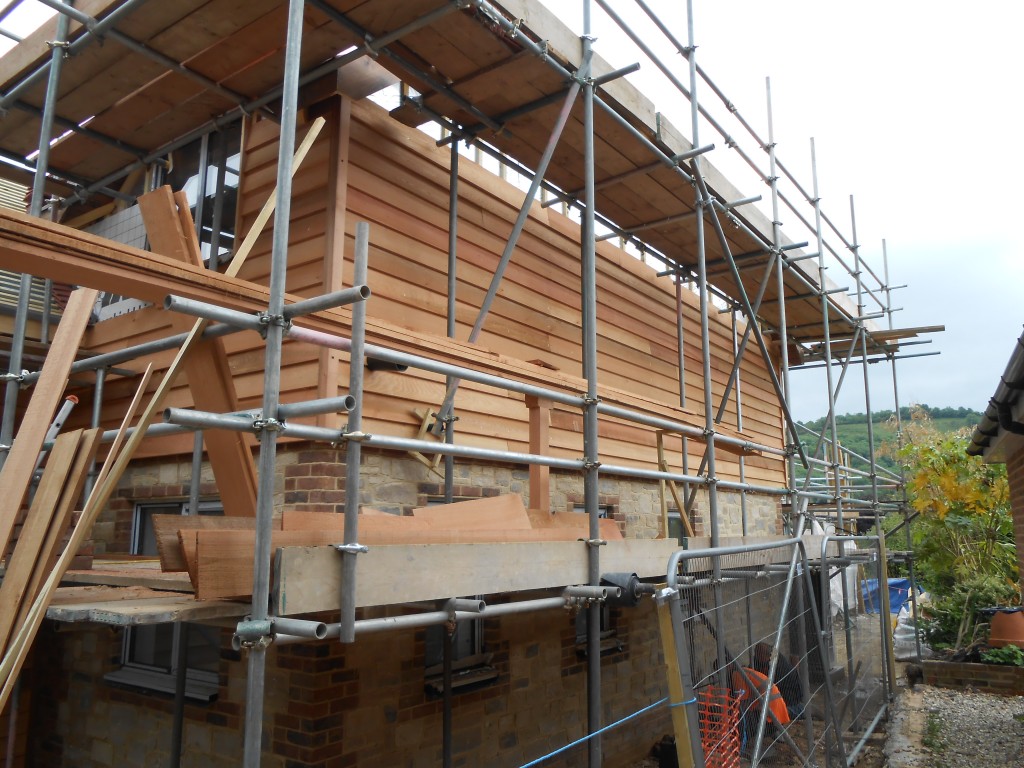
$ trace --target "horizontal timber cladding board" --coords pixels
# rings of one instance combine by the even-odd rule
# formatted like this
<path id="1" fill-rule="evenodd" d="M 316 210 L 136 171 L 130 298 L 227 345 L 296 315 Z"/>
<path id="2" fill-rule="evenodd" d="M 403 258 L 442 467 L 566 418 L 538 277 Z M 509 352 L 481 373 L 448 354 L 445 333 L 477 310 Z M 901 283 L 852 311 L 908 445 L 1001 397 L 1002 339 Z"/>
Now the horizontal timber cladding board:
<path id="1" fill-rule="evenodd" d="M 357 557 L 356 606 L 370 606 L 446 598 L 468 594 L 497 594 L 568 586 L 587 582 L 587 548 L 584 542 L 509 542 L 441 545 L 421 544 L 377 546 Z M 282 615 L 337 610 L 340 603 L 340 585 L 337 578 L 338 554 L 332 547 L 287 547 L 280 550 L 274 596 L 276 614 Z M 601 568 L 603 572 L 634 572 L 643 577 L 664 576 L 668 558 L 680 546 L 673 540 L 623 540 L 610 542 L 601 548 Z"/>
<path id="2" fill-rule="evenodd" d="M 404 285 L 392 277 L 374 289 L 386 315 L 373 317 L 375 300 L 370 299 L 370 340 L 420 354 L 438 351 L 445 359 L 483 366 L 485 370 L 573 391 L 582 391 L 572 339 L 578 332 L 571 318 L 579 313 L 571 304 L 575 291 L 573 240 L 579 229 L 557 213 L 536 209 L 511 266 L 506 290 L 519 292 L 510 302 L 504 286 L 495 307 L 495 317 L 507 339 L 490 333 L 484 346 L 514 353 L 519 360 L 493 355 L 484 349 L 423 334 L 423 329 L 438 333 L 443 326 L 440 304 L 433 295 L 426 303 L 430 311 L 420 310 L 415 330 L 404 331 L 393 324 L 414 300 L 399 294 Z M 670 284 L 654 280 L 650 270 L 606 243 L 600 245 L 602 285 L 606 294 L 613 289 L 623 291 L 622 298 L 602 304 L 602 351 L 609 352 L 601 380 L 615 387 L 602 386 L 602 400 L 650 411 L 663 417 L 703 426 L 703 417 L 674 408 L 674 361 L 668 346 L 674 343 L 674 290 Z M 400 246 L 381 248 L 375 244 L 371 251 L 371 270 L 377 253 L 392 259 L 392 274 L 400 273 L 403 264 L 430 266 L 429 259 L 442 260 L 446 221 L 446 191 L 433 178 L 446 182 L 446 153 L 433 151 L 429 139 L 384 122 L 375 155 L 402 151 L 414 158 L 422 154 L 429 159 L 424 175 L 402 177 L 402 187 L 407 179 L 431 178 L 422 195 L 432 189 L 444 199 L 422 201 L 419 195 L 401 197 L 401 212 L 408 208 L 406 227 L 379 222 L 370 233 L 425 227 L 423 248 L 415 250 L 416 240 L 397 240 Z M 462 183 L 465 239 L 465 274 L 462 295 L 472 294 L 478 300 L 514 215 L 521 194 L 467 162 L 466 179 Z M 749 353 L 742 367 L 746 439 L 781 445 L 777 407 L 766 383 L 762 361 Z M 257 341 L 243 358 L 234 353 L 231 340 L 227 345 L 244 405 L 254 401 L 261 385 L 259 372 L 262 361 Z M 713 324 L 713 367 L 716 397 L 728 376 L 732 329 L 717 320 Z M 368 408 L 376 408 L 384 423 L 409 424 L 408 407 L 391 393 L 374 405 L 375 391 L 369 387 Z M 310 348 L 286 346 L 286 356 L 295 353 L 293 375 L 288 376 L 294 392 L 309 391 L 315 386 L 315 373 L 300 362 Z M 642 462 L 635 454 L 652 443 L 648 434 L 639 446 L 603 441 L 602 449 L 607 461 Z M 313 294 L 319 269 L 312 250 L 307 261 L 297 266 L 289 287 Z M 230 305 L 252 309 L 264 302 L 266 293 L 240 281 L 234 284 Z M 549 315 L 541 323 L 525 326 L 524 304 L 545 289 L 558 300 L 546 295 Z M 347 309 L 322 313 L 298 323 L 344 332 L 349 315 Z M 696 344 L 687 344 L 688 403 L 700 404 L 700 390 L 695 386 L 700 357 Z M 697 322 L 694 297 L 686 292 L 684 296 L 688 340 L 695 342 Z M 203 282 L 208 276 L 189 275 L 186 293 L 214 289 Z M 650 317 L 649 328 L 621 327 L 632 313 Z M 461 330 L 473 319 L 473 298 L 460 306 Z M 367 126 L 381 120 L 380 113 L 355 104 Z M 561 370 L 548 371 L 520 362 L 524 359 L 543 359 Z M 316 220 L 315 200 L 304 199 L 301 214 Z M 427 271 L 432 285 L 443 275 L 444 263 Z M 483 425 L 478 436 L 463 429 L 466 442 L 487 438 Z M 631 383 L 630 372 L 643 371 L 643 387 Z M 528 354 L 546 343 L 558 352 Z M 528 345 L 519 340 L 525 327 L 535 340 Z M 644 365 L 642 349 L 661 359 Z M 368 183 L 380 184 L 379 174 L 362 173 Z M 355 189 L 352 196 L 363 195 L 364 205 L 377 198 Z M 486 403 L 479 410 L 481 425 L 488 414 Z M 427 319 L 436 315 L 435 328 L 425 329 Z M 525 407 L 521 417 L 523 445 L 525 441 Z M 396 407 L 396 416 L 387 418 L 386 409 Z M 251 333 L 234 337 L 256 339 Z M 633 308 L 624 312 L 616 303 Z M 358 209 L 348 219 L 356 221 Z M 141 342 L 144 333 L 132 336 Z M 373 134 L 364 125 L 363 134 Z M 467 413 L 463 427 L 471 421 Z"/>
<path id="3" fill-rule="evenodd" d="M 531 524 L 520 494 L 505 494 L 499 496 L 417 508 L 413 509 L 413 517 L 418 518 L 437 528 L 478 529 L 496 528 L 531 529 Z"/>
<path id="4" fill-rule="evenodd" d="M 389 214 L 377 217 L 379 226 L 394 220 L 395 210 L 415 214 L 416 219 L 429 218 L 430 228 L 416 230 L 416 238 L 431 238 L 435 253 L 446 248 L 447 211 L 424 198 L 434 189 L 436 198 L 443 191 L 434 181 L 421 189 L 416 186 L 421 173 L 442 168 L 424 167 L 423 161 L 414 164 L 417 154 L 408 151 L 401 164 L 393 159 L 380 160 L 361 174 L 358 167 L 381 155 L 382 150 L 353 153 L 350 205 L 359 214 L 360 201 L 373 199 L 372 205 L 385 207 Z M 665 347 L 675 347 L 674 290 L 663 280 L 655 286 L 650 269 L 639 267 L 631 257 L 624 257 L 613 272 L 609 272 L 611 261 L 602 260 L 599 283 L 606 290 L 599 298 L 599 312 L 604 319 L 623 305 L 649 309 L 651 328 L 644 328 L 644 339 L 655 333 Z M 460 210 L 464 216 L 460 224 L 460 237 L 468 242 L 460 248 L 460 261 L 472 263 L 477 252 L 491 255 L 480 266 L 488 276 L 515 214 L 515 197 L 506 195 L 507 199 L 496 201 L 493 195 L 485 195 L 479 203 L 479 218 L 472 214 L 476 184 L 463 182 L 460 186 Z M 578 289 L 575 261 L 571 259 L 560 265 L 545 248 L 549 246 L 565 250 L 577 247 L 571 238 L 537 239 L 537 227 L 528 225 L 509 269 L 508 280 L 513 286 L 530 274 L 548 290 L 567 290 L 572 297 Z M 731 328 L 714 322 L 712 343 L 720 350 L 723 358 L 732 352 Z M 684 294 L 686 321 L 691 331 L 700 326 L 695 297 L 688 291 Z M 498 179 L 467 164 L 467 176 L 475 172 L 482 175 L 482 183 L 499 184 Z M 695 366 L 699 363 L 699 347 L 691 344 L 688 357 Z M 537 214 L 550 222 L 560 217 L 551 211 Z M 402 232 L 409 232 L 418 222 L 403 221 Z M 361 197 L 360 184 L 369 186 L 370 199 Z M 528 282 L 524 290 L 536 296 L 537 286 Z M 608 245 L 601 248 L 602 256 L 616 251 Z M 512 288 L 503 288 L 499 297 L 508 298 Z M 372 243 L 377 244 L 377 232 L 372 231 Z M 500 300 L 493 311 L 501 313 Z M 436 181 L 447 179 L 446 170 Z M 444 270 L 443 261 L 434 268 Z M 424 257 L 418 252 L 409 258 Z M 523 273 L 533 263 L 532 272 Z M 418 175 L 411 176 L 413 167 Z"/>

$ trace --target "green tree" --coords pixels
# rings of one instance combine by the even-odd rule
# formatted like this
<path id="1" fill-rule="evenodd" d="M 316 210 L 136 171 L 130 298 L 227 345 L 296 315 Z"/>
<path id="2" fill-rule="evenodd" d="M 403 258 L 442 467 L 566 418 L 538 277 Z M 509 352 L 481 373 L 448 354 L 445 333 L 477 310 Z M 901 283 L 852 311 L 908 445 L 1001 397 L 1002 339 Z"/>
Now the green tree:
<path id="1" fill-rule="evenodd" d="M 1020 600 L 1017 562 L 1005 466 L 987 464 L 965 452 L 970 440 L 970 428 L 944 433 L 937 431 L 926 411 L 915 410 L 904 427 L 904 446 L 895 452 L 904 468 L 909 505 L 921 515 L 912 528 L 917 578 L 933 595 L 934 615 L 932 640 L 959 645 L 972 640 L 977 626 L 983 619 L 976 609 L 999 604 L 1017 604 Z"/>

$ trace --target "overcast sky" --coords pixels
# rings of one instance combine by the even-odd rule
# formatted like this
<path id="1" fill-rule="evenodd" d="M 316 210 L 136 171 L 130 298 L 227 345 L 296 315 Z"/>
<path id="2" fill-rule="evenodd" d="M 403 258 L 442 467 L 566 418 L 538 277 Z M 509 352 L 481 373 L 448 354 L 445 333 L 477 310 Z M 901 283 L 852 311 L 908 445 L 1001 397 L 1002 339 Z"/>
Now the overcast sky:
<path id="1" fill-rule="evenodd" d="M 697 60 L 763 138 L 767 138 L 765 77 L 770 77 L 777 155 L 810 191 L 810 137 L 815 137 L 822 209 L 850 239 L 850 194 L 854 196 L 861 255 L 882 275 L 882 238 L 887 242 L 891 284 L 911 286 L 894 293 L 895 327 L 946 325 L 930 345 L 906 346 L 906 354 L 939 351 L 942 355 L 898 361 L 900 403 L 983 408 L 994 391 L 1022 328 L 1021 291 L 1024 286 L 1024 261 L 1020 247 L 1019 186 L 1024 174 L 1019 48 L 1024 22 L 1024 3 L 1002 0 L 969 6 L 944 0 L 861 0 L 855 3 L 820 0 L 695 0 Z M 793 373 L 796 417 L 813 418 L 827 412 L 822 370 Z M 596 51 L 617 65 L 627 63 L 624 47 L 595 9 Z M 653 68 L 644 62 L 642 87 L 659 110 L 671 114 L 679 97 L 650 73 Z M 892 408 L 892 383 L 888 366 L 872 365 L 872 409 Z M 839 413 L 864 411 L 862 373 L 851 369 L 837 407 Z M 685 1 L 647 0 L 686 43 Z M 615 0 L 613 7 L 650 41 L 657 40 L 636 4 Z M 792 240 L 804 240 L 792 213 L 779 215 Z M 710 159 L 734 176 L 721 148 Z M 767 193 L 749 180 L 740 187 L 744 194 Z M 661 47 L 659 55 L 683 67 L 684 60 Z M 684 115 L 672 121 L 688 134 L 689 121 Z M 702 127 L 701 143 L 721 140 Z M 715 98 L 704 86 L 700 100 L 713 105 Z M 843 285 L 853 285 L 833 272 L 829 276 Z"/>

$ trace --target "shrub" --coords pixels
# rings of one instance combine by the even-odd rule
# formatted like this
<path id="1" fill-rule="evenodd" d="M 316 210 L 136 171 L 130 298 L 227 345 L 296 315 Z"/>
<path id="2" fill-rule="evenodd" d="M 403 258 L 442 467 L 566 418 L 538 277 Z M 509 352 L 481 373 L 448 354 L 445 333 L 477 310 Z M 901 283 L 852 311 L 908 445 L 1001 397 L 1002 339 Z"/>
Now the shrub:
<path id="1" fill-rule="evenodd" d="M 987 663 L 1020 667 L 1024 667 L 1024 650 L 1014 645 L 1010 644 L 1001 648 L 994 648 L 984 652 L 981 655 L 982 660 Z"/>

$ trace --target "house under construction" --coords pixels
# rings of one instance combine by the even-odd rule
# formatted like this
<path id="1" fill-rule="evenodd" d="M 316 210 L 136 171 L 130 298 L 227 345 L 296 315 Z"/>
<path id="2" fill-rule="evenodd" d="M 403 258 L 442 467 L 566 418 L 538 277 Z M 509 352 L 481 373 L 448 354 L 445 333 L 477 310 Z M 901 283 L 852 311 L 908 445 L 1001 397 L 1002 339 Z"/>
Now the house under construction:
<path id="1" fill-rule="evenodd" d="M 886 562 L 908 556 L 878 534 L 880 515 L 904 510 L 901 478 L 865 457 L 835 442 L 835 395 L 861 381 L 870 414 L 869 361 L 891 365 L 897 414 L 896 363 L 928 328 L 895 329 L 887 263 L 872 265 L 822 207 L 815 178 L 798 180 L 776 154 L 775 136 L 758 132 L 699 65 L 691 13 L 664 20 L 643 0 L 583 0 L 583 29 L 572 29 L 539 0 L 77 0 L 13 0 L 0 9 L 0 21 L 32 4 L 58 12 L 0 58 L 0 170 L 6 207 L 0 214 L 5 396 L 0 431 L 0 540 L 6 560 L 0 595 L 1 736 L 8 766 L 631 766 L 668 734 L 681 765 L 757 765 L 769 754 L 798 765 L 850 765 L 885 715 L 894 690 Z M 813 434 L 792 419 L 794 376 L 820 375 L 825 427 Z M 777 686 L 785 706 L 760 706 L 758 676 Z M 663 84 L 645 95 L 637 88 L 637 65 Z M 603 59 L 597 25 L 621 42 Z M 684 130 L 660 110 L 680 109 Z"/>

